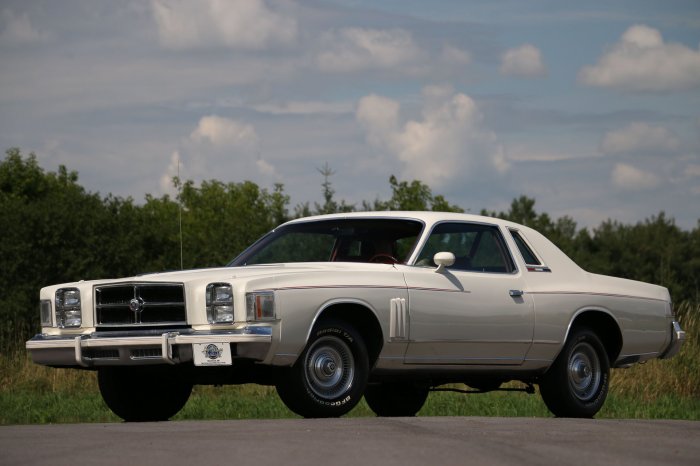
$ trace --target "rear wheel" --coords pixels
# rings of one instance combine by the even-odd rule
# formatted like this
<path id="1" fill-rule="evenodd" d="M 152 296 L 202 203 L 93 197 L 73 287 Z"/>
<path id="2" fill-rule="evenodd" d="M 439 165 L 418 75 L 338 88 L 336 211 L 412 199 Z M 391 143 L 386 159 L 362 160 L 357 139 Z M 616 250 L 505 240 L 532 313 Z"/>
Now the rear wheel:
<path id="1" fill-rule="evenodd" d="M 369 369 L 368 356 L 364 341 L 353 327 L 343 322 L 327 321 L 316 326 L 308 343 L 301 356 L 293 367 L 280 373 L 277 383 L 278 394 L 287 407 L 295 413 L 308 418 L 339 417 L 350 411 L 361 399 L 366 386 Z"/>
<path id="2" fill-rule="evenodd" d="M 181 369 L 169 366 L 144 366 L 140 367 L 106 367 L 98 370 L 98 383 L 101 394 L 108 407 L 118 416 L 128 422 L 165 421 L 179 412 L 185 405 L 189 397 L 193 386 L 191 381 Z"/>
<path id="3" fill-rule="evenodd" d="M 411 417 L 416 415 L 418 411 L 422 408 L 429 394 L 429 387 L 416 385 L 395 383 L 382 383 L 368 386 L 365 392 L 365 399 L 368 405 L 377 416 L 388 417 Z"/>
<path id="4" fill-rule="evenodd" d="M 603 344 L 593 331 L 587 328 L 580 328 L 574 330 L 568 339 L 562 351 L 540 382 L 540 392 L 545 403 L 554 416 L 563 417 L 591 418 L 602 408 L 608 392 L 609 384 L 609 360 Z"/>

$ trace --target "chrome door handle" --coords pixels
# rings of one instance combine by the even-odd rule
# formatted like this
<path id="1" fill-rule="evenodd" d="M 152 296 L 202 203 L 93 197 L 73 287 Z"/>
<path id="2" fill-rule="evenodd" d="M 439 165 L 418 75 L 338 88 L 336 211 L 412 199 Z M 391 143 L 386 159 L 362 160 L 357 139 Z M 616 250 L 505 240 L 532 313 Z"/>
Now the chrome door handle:
<path id="1" fill-rule="evenodd" d="M 524 293 L 524 291 L 522 290 L 509 290 L 509 295 L 512 297 L 521 297 Z"/>

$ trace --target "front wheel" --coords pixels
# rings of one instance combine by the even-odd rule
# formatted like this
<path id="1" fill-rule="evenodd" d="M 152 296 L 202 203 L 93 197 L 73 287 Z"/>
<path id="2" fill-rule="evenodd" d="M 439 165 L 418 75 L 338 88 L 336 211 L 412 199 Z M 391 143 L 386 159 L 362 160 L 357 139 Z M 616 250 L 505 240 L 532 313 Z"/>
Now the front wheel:
<path id="1" fill-rule="evenodd" d="M 339 417 L 350 411 L 361 399 L 366 386 L 369 369 L 368 354 L 363 340 L 354 328 L 344 322 L 326 321 L 316 326 L 308 343 L 301 356 L 293 367 L 280 373 L 276 386 L 278 394 L 287 407 L 295 413 L 307 418 Z"/>
<path id="2" fill-rule="evenodd" d="M 540 382 L 540 390 L 542 398 L 551 412 L 557 417 L 591 418 L 602 408 L 608 392 L 609 384 L 609 360 L 604 347 L 597 335 L 591 330 L 587 328 L 579 328 L 572 332 L 560 354 Z"/>
<path id="3" fill-rule="evenodd" d="M 125 421 L 130 422 L 165 421 L 179 412 L 185 405 L 190 395 L 193 385 L 191 381 L 183 371 L 175 367 L 165 366 L 142 366 L 138 367 L 106 367 L 98 370 L 98 383 L 101 394 L 106 404 L 114 413 Z"/>

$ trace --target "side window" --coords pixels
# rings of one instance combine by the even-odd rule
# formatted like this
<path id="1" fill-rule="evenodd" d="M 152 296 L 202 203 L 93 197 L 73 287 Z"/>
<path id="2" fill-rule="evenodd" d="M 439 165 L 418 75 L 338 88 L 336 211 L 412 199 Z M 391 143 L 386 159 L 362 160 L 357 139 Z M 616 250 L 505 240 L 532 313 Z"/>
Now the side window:
<path id="1" fill-rule="evenodd" d="M 511 273 L 515 267 L 498 228 L 494 226 L 464 223 L 443 223 L 436 226 L 433 230 L 418 258 L 417 265 L 435 266 L 432 259 L 437 252 L 450 252 L 454 254 L 456 259 L 454 265 L 447 268 L 455 270 L 496 273 Z"/>
<path id="2" fill-rule="evenodd" d="M 528 265 L 534 265 L 539 266 L 543 264 L 536 256 L 524 240 L 520 234 L 517 230 L 509 230 L 527 266 Z"/>

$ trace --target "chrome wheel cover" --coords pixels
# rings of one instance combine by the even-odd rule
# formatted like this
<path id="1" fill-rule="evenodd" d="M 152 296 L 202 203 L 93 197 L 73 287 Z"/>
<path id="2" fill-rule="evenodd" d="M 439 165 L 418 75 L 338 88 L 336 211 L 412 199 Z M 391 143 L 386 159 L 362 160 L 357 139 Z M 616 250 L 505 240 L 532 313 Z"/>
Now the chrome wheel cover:
<path id="1" fill-rule="evenodd" d="M 308 350 L 304 363 L 304 375 L 309 388 L 317 397 L 329 400 L 339 398 L 349 391 L 353 384 L 355 373 L 355 363 L 353 355 L 348 345 L 337 337 L 326 336 L 315 341 Z"/>
<path id="2" fill-rule="evenodd" d="M 575 397 L 584 402 L 589 401 L 597 396 L 602 381 L 600 360 L 596 351 L 589 343 L 581 342 L 575 346 L 570 355 L 568 363 L 567 372 L 569 384 Z"/>

